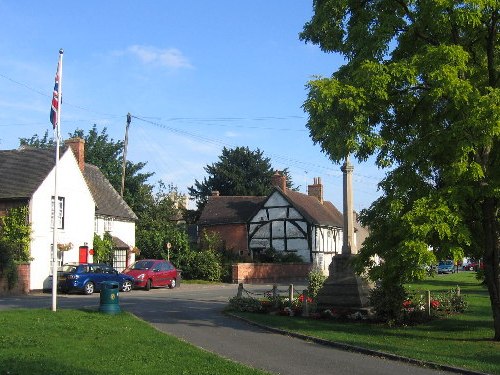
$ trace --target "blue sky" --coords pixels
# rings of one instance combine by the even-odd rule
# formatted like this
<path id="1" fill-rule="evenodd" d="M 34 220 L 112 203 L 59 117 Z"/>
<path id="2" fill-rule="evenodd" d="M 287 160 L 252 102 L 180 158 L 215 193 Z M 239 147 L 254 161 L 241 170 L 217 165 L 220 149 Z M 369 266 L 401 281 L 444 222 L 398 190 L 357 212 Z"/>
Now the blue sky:
<path id="1" fill-rule="evenodd" d="M 153 183 L 160 179 L 177 186 L 181 192 L 206 175 L 202 167 L 217 161 L 223 147 L 247 146 L 253 150 L 260 148 L 269 159 L 275 169 L 289 168 L 294 182 L 303 193 L 314 177 L 322 177 L 326 198 L 342 210 L 342 177 L 340 166 L 332 163 L 318 145 L 314 145 L 305 126 L 308 117 L 301 107 L 307 95 L 305 84 L 315 75 L 328 76 L 342 64 L 342 57 L 321 52 L 319 48 L 300 41 L 297 36 L 312 14 L 312 1 L 256 0 L 251 2 L 186 0 L 182 1 L 50 1 L 0 0 L 0 149 L 18 148 L 20 138 L 53 131 L 48 117 L 59 48 L 64 48 L 62 91 L 64 99 L 61 115 L 61 132 L 64 139 L 77 128 L 87 130 L 95 123 L 100 131 L 104 126 L 112 139 L 123 139 L 127 112 L 133 115 L 129 136 L 128 160 L 147 163 L 145 170 L 155 172 Z M 383 175 L 372 163 L 354 164 L 354 205 L 357 210 L 368 207 L 378 195 L 377 184 Z"/>

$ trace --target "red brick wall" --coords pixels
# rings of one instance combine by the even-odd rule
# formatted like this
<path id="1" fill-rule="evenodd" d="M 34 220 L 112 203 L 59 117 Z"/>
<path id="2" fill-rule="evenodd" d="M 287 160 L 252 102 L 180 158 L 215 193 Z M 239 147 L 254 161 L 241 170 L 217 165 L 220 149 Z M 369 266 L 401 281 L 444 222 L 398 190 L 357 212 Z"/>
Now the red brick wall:
<path id="1" fill-rule="evenodd" d="M 30 290 L 29 288 L 30 284 L 30 264 L 22 264 L 18 266 L 18 280 L 16 285 L 9 291 L 8 285 L 7 278 L 0 273 L 0 295 L 23 294 L 28 294 Z"/>
<path id="2" fill-rule="evenodd" d="M 269 283 L 289 281 L 295 281 L 306 280 L 313 264 L 307 263 L 239 263 L 232 266 L 232 279 L 233 283 Z"/>
<path id="3" fill-rule="evenodd" d="M 224 244 L 226 250 L 231 251 L 236 254 L 248 257 L 248 250 L 247 231 L 246 224 L 226 224 L 224 225 L 212 226 L 201 228 L 205 231 L 219 233 L 220 236 Z"/>

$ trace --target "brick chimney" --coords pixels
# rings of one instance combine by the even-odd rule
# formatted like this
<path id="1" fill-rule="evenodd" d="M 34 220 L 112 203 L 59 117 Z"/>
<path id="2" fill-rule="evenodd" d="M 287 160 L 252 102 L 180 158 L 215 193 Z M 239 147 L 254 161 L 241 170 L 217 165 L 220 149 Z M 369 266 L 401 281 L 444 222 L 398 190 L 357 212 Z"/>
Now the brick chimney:
<path id="1" fill-rule="evenodd" d="M 65 145 L 70 147 L 71 148 L 76 159 L 79 167 L 82 172 L 84 171 L 85 161 L 85 140 L 84 140 L 80 138 L 72 138 L 65 141 Z"/>
<path id="2" fill-rule="evenodd" d="M 312 196 L 317 198 L 322 205 L 323 203 L 323 186 L 320 177 L 315 177 L 312 185 L 308 185 L 308 196 Z"/>
<path id="3" fill-rule="evenodd" d="M 286 192 L 286 177 L 279 171 L 275 171 L 274 175 L 271 178 L 271 182 L 273 187 L 277 187 L 281 189 L 284 192 Z"/>

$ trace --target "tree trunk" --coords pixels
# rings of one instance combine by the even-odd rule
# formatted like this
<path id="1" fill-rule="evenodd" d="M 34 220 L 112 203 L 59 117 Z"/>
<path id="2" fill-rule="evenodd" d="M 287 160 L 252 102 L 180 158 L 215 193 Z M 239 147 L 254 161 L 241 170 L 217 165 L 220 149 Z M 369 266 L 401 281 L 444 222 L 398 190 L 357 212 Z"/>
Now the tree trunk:
<path id="1" fill-rule="evenodd" d="M 492 308 L 494 328 L 494 341 L 500 341 L 500 227 L 497 216 L 496 199 L 488 198 L 483 204 L 483 219 L 484 241 L 484 267 L 485 279 L 488 289 Z"/>

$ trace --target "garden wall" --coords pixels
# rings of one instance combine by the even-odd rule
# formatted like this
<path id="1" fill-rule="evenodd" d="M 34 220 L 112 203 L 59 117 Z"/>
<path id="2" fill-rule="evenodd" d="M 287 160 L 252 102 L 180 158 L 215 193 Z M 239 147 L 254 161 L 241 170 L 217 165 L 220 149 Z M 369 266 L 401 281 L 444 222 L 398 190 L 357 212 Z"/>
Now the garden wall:
<path id="1" fill-rule="evenodd" d="M 272 283 L 279 282 L 302 281 L 307 280 L 308 275 L 312 268 L 312 264 L 308 263 L 238 263 L 232 265 L 232 283 Z"/>
<path id="2" fill-rule="evenodd" d="M 7 278 L 0 272 L 0 296 L 22 294 L 28 294 L 30 290 L 29 291 L 30 281 L 30 264 L 22 264 L 18 266 L 18 277 L 17 284 L 13 288 L 9 290 Z"/>

